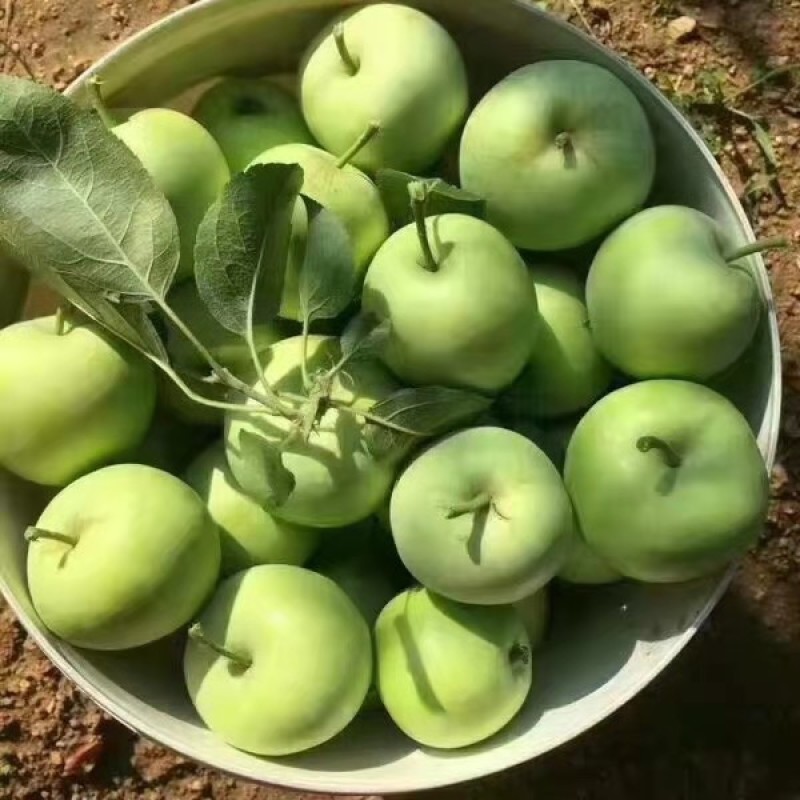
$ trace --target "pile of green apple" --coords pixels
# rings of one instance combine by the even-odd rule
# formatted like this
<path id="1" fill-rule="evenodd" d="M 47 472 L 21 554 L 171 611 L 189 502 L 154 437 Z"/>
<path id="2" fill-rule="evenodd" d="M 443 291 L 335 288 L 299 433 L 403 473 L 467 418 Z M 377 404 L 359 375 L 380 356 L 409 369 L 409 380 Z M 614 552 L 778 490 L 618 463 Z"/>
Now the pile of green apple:
<path id="1" fill-rule="evenodd" d="M 535 62 L 502 79 L 471 109 L 467 70 L 453 38 L 431 17 L 402 5 L 382 4 L 351 10 L 319 33 L 301 62 L 296 95 L 265 78 L 222 78 L 204 93 L 190 115 L 171 109 L 141 109 L 124 121 L 97 105 L 112 133 L 96 140 L 117 158 L 96 162 L 97 175 L 144 181 L 167 200 L 179 232 L 179 260 L 156 307 L 124 305 L 128 283 L 94 296 L 96 239 L 57 260 L 38 239 L 19 252 L 39 254 L 71 289 L 57 315 L 14 324 L 0 332 L 0 465 L 24 479 L 54 488 L 54 497 L 27 532 L 29 589 L 35 610 L 51 633 L 80 648 L 123 651 L 172 635 L 185 636 L 184 683 L 201 719 L 226 742 L 251 753 L 275 757 L 313 748 L 343 731 L 358 713 L 386 712 L 405 734 L 427 747 L 458 748 L 482 741 L 510 723 L 527 699 L 547 623 L 548 583 L 677 582 L 712 575 L 744 552 L 758 535 L 768 507 L 768 475 L 752 432 L 737 408 L 706 384 L 737 364 L 753 338 L 764 304 L 744 258 L 757 246 L 737 246 L 714 219 L 680 205 L 648 207 L 657 156 L 647 116 L 627 86 L 603 67 L 568 60 Z M 247 203 L 246 178 L 277 182 L 301 174 L 279 235 L 264 240 L 261 261 L 282 252 L 279 283 L 253 281 L 246 330 L 239 324 L 239 261 L 220 252 L 231 240 L 224 204 Z M 0 114 L 0 214 L 37 214 L 54 239 L 80 235 L 77 224 L 58 219 L 58 200 L 18 177 L 30 155 Z M 126 340 L 111 307 L 148 315 L 165 355 L 151 355 Z M 321 289 L 346 260 L 356 291 L 341 302 Z M 227 283 L 209 283 L 204 262 L 216 258 Z M 593 253 L 586 281 L 575 267 L 576 253 Z M 131 229 L 154 221 L 131 212 Z M 309 290 L 308 262 L 322 269 Z M 259 301 L 275 308 L 271 316 L 254 312 Z"/>

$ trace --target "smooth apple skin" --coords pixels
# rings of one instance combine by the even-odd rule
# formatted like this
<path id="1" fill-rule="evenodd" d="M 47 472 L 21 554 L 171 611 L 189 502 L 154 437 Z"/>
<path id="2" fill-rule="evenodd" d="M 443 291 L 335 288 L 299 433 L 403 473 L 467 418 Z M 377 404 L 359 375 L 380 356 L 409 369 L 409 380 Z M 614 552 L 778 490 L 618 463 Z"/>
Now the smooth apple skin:
<path id="1" fill-rule="evenodd" d="M 320 533 L 315 529 L 293 525 L 276 518 L 243 492 L 231 474 L 225 455 L 224 443 L 220 441 L 211 445 L 190 464 L 185 473 L 185 479 L 205 503 L 212 518 L 219 527 L 222 558 L 221 574 L 227 576 L 244 569 L 261 564 L 280 564 L 303 565 L 319 545 Z"/>
<path id="2" fill-rule="evenodd" d="M 528 638 L 520 614 L 511 606 L 486 607 L 460 604 L 444 599 L 423 588 L 417 588 L 397 595 L 382 612 L 376 625 L 377 679 L 381 700 L 393 720 L 407 736 L 425 746 L 444 749 L 461 748 L 483 741 L 507 725 L 517 714 L 528 696 L 532 682 L 532 668 Z"/>
<path id="3" fill-rule="evenodd" d="M 137 157 L 169 202 L 177 221 L 180 238 L 180 261 L 176 275 L 176 281 L 184 280 L 194 273 L 194 251 L 197 229 L 205 214 L 229 180 L 230 172 L 225 157 L 211 134 L 199 123 L 187 115 L 172 109 L 152 108 L 135 113 L 125 122 L 113 128 L 113 132 Z"/>
<path id="4" fill-rule="evenodd" d="M 442 155 L 449 140 L 457 131 L 468 110 L 469 92 L 464 61 L 454 41 L 442 26 L 424 13 L 410 7 L 389 3 L 380 3 L 346 13 L 321 32 L 305 53 L 300 74 L 300 94 L 303 113 L 311 131 L 325 149 L 337 155 L 342 155 L 373 120 L 381 125 L 381 132 L 354 157 L 353 164 L 369 173 L 386 166 L 419 175 Z M 359 66 L 355 76 L 349 73 L 340 56 L 332 34 L 333 24 L 343 23 L 346 45 Z"/>
<path id="5" fill-rule="evenodd" d="M 64 486 L 79 476 L 111 460 L 139 444 L 149 427 L 155 405 L 156 383 L 152 366 L 139 354 L 94 323 L 67 324 L 63 333 L 59 336 L 55 317 L 45 317 L 17 323 L 0 331 L 0 463 L 18 476 L 42 485 Z"/>
<path id="6" fill-rule="evenodd" d="M 439 269 L 432 271 L 426 269 L 416 225 L 405 226 L 391 236 L 376 254 L 366 274 L 362 302 L 363 310 L 391 322 L 391 335 L 381 358 L 402 381 L 412 385 L 443 385 L 494 393 L 509 385 L 521 372 L 535 344 L 537 313 L 536 293 L 522 258 L 500 233 L 480 219 L 458 214 L 446 214 L 425 220 L 431 247 Z"/>
<path id="7" fill-rule="evenodd" d="M 554 419 L 570 415 L 588 407 L 609 388 L 612 378 L 611 367 L 596 347 L 588 322 L 588 314 L 581 284 L 575 275 L 564 267 L 533 265 L 530 271 L 536 292 L 537 308 L 532 316 L 538 333 L 527 364 L 512 386 L 502 395 L 501 404 L 511 418 Z"/>
<path id="8" fill-rule="evenodd" d="M 192 115 L 214 138 L 225 156 L 231 173 L 243 172 L 255 157 L 269 148 L 291 143 L 314 143 L 304 121 L 297 101 L 289 92 L 264 78 L 249 78 L 227 77 L 210 87 L 199 99 L 192 111 Z"/>
<path id="9" fill-rule="evenodd" d="M 342 527 L 362 520 L 374 512 L 389 492 L 397 466 L 387 459 L 375 459 L 366 446 L 363 420 L 343 410 L 329 407 L 307 443 L 295 438 L 284 450 L 284 465 L 295 477 L 296 485 L 286 502 L 270 510 L 275 516 L 292 523 L 314 527 Z M 245 441 L 263 441 L 265 446 L 274 447 L 286 437 L 292 422 L 275 415 L 229 412 L 226 416 L 226 454 L 233 476 L 246 492 L 261 503 L 269 495 L 268 487 L 262 484 L 249 458 Z M 348 366 L 349 378 L 339 375 L 334 380 L 333 397 L 355 409 L 367 410 L 396 390 L 396 384 L 379 364 L 368 361 L 357 361 Z M 293 337 L 279 342 L 271 348 L 265 374 L 266 380 L 276 391 L 300 394 L 303 390 L 301 369 L 302 337 Z M 310 372 L 327 369 L 338 360 L 340 353 L 337 338 L 311 335 L 308 347 Z"/>
<path id="10" fill-rule="evenodd" d="M 696 210 L 679 206 L 658 206 L 645 210 L 628 220 L 607 238 L 594 258 L 587 280 L 587 302 L 592 335 L 600 350 L 618 369 L 635 378 L 679 378 L 702 381 L 725 370 L 741 356 L 755 335 L 763 305 L 755 279 L 741 263 L 727 264 L 723 254 L 733 248 L 726 231 L 710 217 Z"/>
<path id="11" fill-rule="evenodd" d="M 486 199 L 488 219 L 522 250 L 553 251 L 576 247 L 596 238 L 642 206 L 650 192 L 655 172 L 655 147 L 647 117 L 633 93 L 609 71 L 590 63 L 557 59 L 524 66 L 503 79 L 482 98 L 467 120 L 460 146 L 460 174 L 462 187 Z M 561 145 L 561 136 L 568 136 L 569 146 Z"/>
<path id="12" fill-rule="evenodd" d="M 529 440 L 519 434 L 500 428 L 483 427 L 464 430 L 446 437 L 428 448 L 407 467 L 396 483 L 391 500 L 391 528 L 400 557 L 411 574 L 431 591 L 460 602 L 486 605 L 512 603 L 525 598 L 545 585 L 563 564 L 573 535 L 573 511 L 562 480 L 549 458 Z M 491 498 L 491 505 L 483 510 L 450 517 L 450 510 L 458 503 L 469 501 L 483 492 Z"/>
<path id="13" fill-rule="evenodd" d="M 359 711 L 371 683 L 373 655 L 369 629 L 350 599 L 331 580 L 301 567 L 285 565 L 260 565 L 225 579 L 198 619 L 205 634 L 220 645 L 251 660 L 251 666 L 244 670 L 190 637 L 184 655 L 184 673 L 189 694 L 201 718 L 215 734 L 234 747 L 261 756 L 282 756 L 307 750 L 332 738 L 346 727 Z"/>
<path id="14" fill-rule="evenodd" d="M 45 626 L 54 634 L 76 646 L 96 650 L 122 650 L 141 646 L 174 632 L 192 618 L 210 595 L 219 575 L 220 551 L 218 531 L 197 494 L 176 477 L 148 466 L 127 464 L 107 467 L 84 476 L 60 492 L 44 510 L 35 527 L 76 537 L 76 546 L 43 538 L 29 544 L 27 562 L 28 585 L 34 607 Z"/>
<path id="15" fill-rule="evenodd" d="M 565 479 L 585 541 L 605 561 L 624 576 L 647 582 L 679 582 L 707 576 L 724 568 L 757 540 L 766 519 L 770 481 L 754 435 L 739 411 L 722 396 L 704 386 L 683 381 L 655 380 L 634 384 L 618 390 L 599 401 L 578 424 L 567 450 Z M 676 467 L 668 464 L 662 451 L 654 447 L 642 453 L 638 445 L 643 436 L 656 437 L 669 445 L 681 461 Z"/>

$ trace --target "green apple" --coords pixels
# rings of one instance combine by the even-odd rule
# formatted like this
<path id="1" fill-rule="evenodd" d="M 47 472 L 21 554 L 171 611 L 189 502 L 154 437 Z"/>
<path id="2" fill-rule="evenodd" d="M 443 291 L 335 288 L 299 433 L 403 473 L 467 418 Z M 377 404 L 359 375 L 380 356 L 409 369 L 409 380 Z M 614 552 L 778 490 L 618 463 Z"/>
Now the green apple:
<path id="1" fill-rule="evenodd" d="M 376 625 L 377 682 L 381 699 L 390 716 L 406 735 L 425 746 L 446 749 L 465 747 L 484 740 L 506 726 L 520 710 L 530 691 L 532 680 L 530 646 L 521 616 L 512 606 L 483 607 L 452 602 L 421 587 L 399 594 L 382 612 Z"/>
<path id="2" fill-rule="evenodd" d="M 207 210 L 217 198 L 231 176 L 224 155 L 210 133 L 191 117 L 178 111 L 164 108 L 151 108 L 135 113 L 125 122 L 112 128 L 113 133 L 122 140 L 140 161 L 169 202 L 177 221 L 180 238 L 181 259 L 175 279 L 179 281 L 192 276 L 194 268 L 194 249 L 197 229 Z"/>
<path id="3" fill-rule="evenodd" d="M 213 317 L 200 296 L 193 280 L 188 280 L 173 288 L 168 295 L 168 303 L 175 313 L 220 364 L 238 376 L 251 378 L 254 371 L 248 346 L 245 338 L 226 329 Z M 167 335 L 167 348 L 172 364 L 207 375 L 211 368 L 196 348 L 170 321 L 166 319 Z M 267 351 L 270 346 L 286 336 L 287 332 L 279 323 L 254 325 L 253 332 L 256 348 L 259 353 Z"/>
<path id="4" fill-rule="evenodd" d="M 216 527 L 198 496 L 179 479 L 163 471 L 141 465 L 114 465 L 83 476 L 59 493 L 45 509 L 36 524 L 25 533 L 29 544 L 27 564 L 28 585 L 33 605 L 42 622 L 51 632 L 78 647 L 100 650 L 119 650 L 137 647 L 169 635 L 190 620 L 210 595 L 219 574 L 220 548 Z"/>
<path id="5" fill-rule="evenodd" d="M 347 375 L 338 372 L 331 385 L 331 398 L 346 408 L 328 407 L 307 440 L 294 435 L 283 446 L 283 463 L 295 479 L 295 487 L 284 504 L 270 509 L 273 514 L 289 522 L 312 527 L 343 527 L 365 518 L 375 511 L 389 492 L 396 468 L 393 461 L 375 458 L 368 450 L 364 436 L 365 421 L 351 411 L 367 411 L 377 402 L 396 390 L 395 383 L 377 363 L 365 360 L 348 364 Z M 246 412 L 229 412 L 226 416 L 226 454 L 233 476 L 246 492 L 261 503 L 271 493 L 257 462 L 263 457 L 259 449 L 278 448 L 293 428 L 292 421 L 281 416 Z M 301 367 L 303 355 L 302 337 L 291 337 L 272 346 L 264 374 L 266 381 L 276 392 L 302 395 L 304 391 Z M 311 335 L 308 342 L 308 371 L 311 376 L 325 371 L 338 361 L 340 354 L 338 338 Z M 255 403 L 249 399 L 247 403 L 257 410 Z"/>
<path id="6" fill-rule="evenodd" d="M 549 593 L 547 587 L 543 587 L 532 594 L 518 601 L 514 605 L 522 619 L 528 638 L 531 650 L 535 650 L 539 648 L 546 636 L 550 613 L 550 606 Z"/>
<path id="7" fill-rule="evenodd" d="M 424 198 L 417 195 L 413 201 L 418 222 L 404 227 L 392 235 L 376 254 L 366 274 L 362 303 L 364 310 L 392 323 L 390 337 L 382 355 L 387 365 L 402 381 L 414 385 L 435 384 L 495 393 L 511 383 L 525 366 L 534 345 L 537 318 L 536 293 L 521 257 L 507 240 L 489 224 L 468 215 L 449 214 L 424 219 Z"/>
<path id="8" fill-rule="evenodd" d="M 39 484 L 61 486 L 134 447 L 143 439 L 152 418 L 155 402 L 155 380 L 152 366 L 140 355 L 98 325 L 82 321 L 61 322 L 53 316 L 17 323 L 0 331 L 0 464 L 21 477 Z"/>
<path id="9" fill-rule="evenodd" d="M 319 543 L 319 531 L 290 524 L 276 518 L 243 492 L 234 479 L 227 464 L 223 442 L 218 442 L 211 445 L 191 463 L 186 472 L 185 479 L 205 503 L 211 516 L 219 527 L 222 556 L 221 574 L 228 575 L 259 564 L 280 564 L 303 565 Z"/>
<path id="10" fill-rule="evenodd" d="M 441 156 L 450 138 L 457 130 L 468 110 L 469 96 L 465 65 L 456 45 L 445 29 L 426 14 L 404 5 L 381 3 L 346 12 L 320 33 L 304 57 L 300 75 L 301 104 L 306 121 L 315 137 L 325 149 L 337 155 L 344 153 L 370 122 L 377 121 L 382 130 L 353 160 L 354 164 L 370 172 L 385 166 L 417 174 L 426 170 Z"/>
<path id="11" fill-rule="evenodd" d="M 737 258 L 743 251 L 737 249 L 724 229 L 713 219 L 696 210 L 680 206 L 656 206 L 631 217 L 607 238 L 593 260 L 587 281 L 587 301 L 592 334 L 600 350 L 618 369 L 636 378 L 682 378 L 701 381 L 724 370 L 740 357 L 754 336 L 763 305 L 754 276 Z"/>
<path id="12" fill-rule="evenodd" d="M 583 289 L 577 277 L 564 267 L 536 266 L 531 269 L 531 277 L 535 286 L 538 313 L 532 314 L 533 323 L 538 330 L 536 341 L 526 366 L 515 382 L 501 398 L 501 403 L 514 418 L 551 419 L 568 415 L 588 407 L 609 387 L 612 377 L 611 368 L 596 348 L 588 323 L 588 314 L 583 297 Z"/>
<path id="13" fill-rule="evenodd" d="M 349 159 L 375 132 L 375 128 L 368 128 L 347 154 L 338 159 L 319 148 L 304 144 L 287 144 L 267 150 L 254 159 L 253 164 L 280 163 L 301 165 L 304 173 L 302 193 L 335 214 L 349 233 L 359 277 L 363 274 L 376 251 L 389 235 L 389 221 L 376 185 L 361 171 L 349 163 Z M 282 300 L 281 316 L 290 319 L 301 320 L 297 284 L 307 227 L 307 214 L 302 200 L 298 199 L 293 216 L 293 227 L 287 271 L 287 279 Z"/>
<path id="14" fill-rule="evenodd" d="M 574 584 L 597 585 L 618 582 L 623 576 L 596 553 L 585 541 L 581 535 L 574 537 L 566 560 L 556 576 L 563 581 Z"/>
<path id="15" fill-rule="evenodd" d="M 573 534 L 573 514 L 570 501 L 557 470 L 541 450 L 522 435 L 502 428 L 485 427 L 462 430 L 435 443 L 414 460 L 399 477 L 391 497 L 391 526 L 398 553 L 411 574 L 431 591 L 461 602 L 487 605 L 513 603 L 540 589 L 555 575 L 565 559 Z"/>
<path id="16" fill-rule="evenodd" d="M 569 443 L 564 477 L 586 542 L 603 560 L 626 577 L 653 582 L 684 581 L 712 574 L 740 555 L 756 541 L 765 521 L 769 496 L 769 478 L 757 444 L 747 422 L 732 404 L 716 392 L 697 384 L 673 380 L 651 380 L 627 386 L 603 398 L 583 417 Z"/>
<path id="17" fill-rule="evenodd" d="M 296 99 L 288 92 L 267 79 L 226 77 L 209 88 L 199 99 L 192 111 L 192 116 L 210 132 L 220 147 L 232 173 L 243 171 L 256 156 L 269 148 L 290 143 L 311 143 L 312 139 L 304 121 Z"/>
<path id="18" fill-rule="evenodd" d="M 367 693 L 372 675 L 372 648 L 368 626 L 346 594 L 329 579 L 300 567 L 288 565 L 259 565 L 225 579 L 191 630 L 184 657 L 184 673 L 189 694 L 201 718 L 215 734 L 232 746 L 257 755 L 278 756 L 300 752 L 324 743 L 344 729 L 357 714 Z"/>
<path id="19" fill-rule="evenodd" d="M 555 59 L 524 66 L 505 78 L 486 94 L 469 117 L 461 141 L 460 170 L 462 187 L 486 199 L 488 219 L 519 248 L 549 252 L 575 247 L 592 240 L 638 209 L 648 197 L 655 173 L 655 148 L 647 118 L 633 93 L 608 70 L 589 63 Z"/>

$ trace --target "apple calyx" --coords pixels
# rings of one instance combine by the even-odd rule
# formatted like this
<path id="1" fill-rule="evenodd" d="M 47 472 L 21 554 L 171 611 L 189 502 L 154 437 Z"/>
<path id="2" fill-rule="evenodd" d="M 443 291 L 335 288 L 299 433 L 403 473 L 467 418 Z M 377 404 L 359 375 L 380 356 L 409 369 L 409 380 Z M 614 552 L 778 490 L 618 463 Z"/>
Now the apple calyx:
<path id="1" fill-rule="evenodd" d="M 47 539 L 65 544 L 71 547 L 77 546 L 78 538 L 71 535 L 39 528 L 32 526 L 25 529 L 24 538 L 27 542 L 34 542 L 43 539 Z"/>
<path id="2" fill-rule="evenodd" d="M 481 492 L 471 499 L 455 504 L 446 510 L 446 519 L 451 519 L 471 513 L 482 511 L 491 507 L 493 503 L 491 495 L 487 492 Z"/>
<path id="3" fill-rule="evenodd" d="M 682 460 L 678 453 L 664 440 L 655 436 L 641 436 L 636 443 L 637 448 L 641 453 L 646 453 L 654 449 L 659 451 L 665 464 L 672 469 L 681 466 Z"/>
<path id="4" fill-rule="evenodd" d="M 117 123 L 109 111 L 104 101 L 101 88 L 103 82 L 98 75 L 93 75 L 88 82 L 88 87 L 89 95 L 92 107 L 105 126 L 110 129 L 116 127 Z"/>
<path id="5" fill-rule="evenodd" d="M 782 249 L 790 246 L 788 241 L 785 237 L 777 236 L 757 240 L 727 252 L 722 256 L 729 265 L 752 254 L 761 253 L 775 249 Z"/>
<path id="6" fill-rule="evenodd" d="M 572 139 L 571 134 L 567 131 L 561 131 L 555 136 L 554 143 L 557 148 L 562 150 L 566 149 L 572 145 Z"/>
<path id="7" fill-rule="evenodd" d="M 348 48 L 345 40 L 344 31 L 344 26 L 341 22 L 334 25 L 332 33 L 338 51 L 344 65 L 348 73 L 353 76 L 358 72 L 360 65 L 357 59 L 353 57 Z"/>
<path id="8" fill-rule="evenodd" d="M 554 146 L 563 153 L 564 159 L 564 163 L 566 167 L 575 167 L 575 148 L 572 134 L 568 131 L 561 131 L 554 137 Z"/>
<path id="9" fill-rule="evenodd" d="M 513 665 L 521 664 L 526 665 L 529 663 L 531 655 L 530 647 L 519 642 L 515 642 L 510 649 L 508 655 L 509 662 Z"/>
<path id="10" fill-rule="evenodd" d="M 235 665 L 243 670 L 249 669 L 252 665 L 252 659 L 233 652 L 212 641 L 205 633 L 199 623 L 195 623 L 189 628 L 188 633 L 189 638 L 198 643 L 210 649 L 219 655 L 229 660 Z"/>
<path id="11" fill-rule="evenodd" d="M 380 132 L 381 128 L 380 123 L 373 121 L 369 123 L 366 129 L 358 138 L 336 161 L 335 166 L 340 169 L 347 165 L 363 148 L 370 141 Z"/>
<path id="12" fill-rule="evenodd" d="M 424 181 L 413 181 L 408 186 L 412 210 L 424 261 L 423 265 L 425 269 L 431 272 L 437 272 L 439 268 L 430 245 L 426 222 L 426 209 L 430 187 Z"/>

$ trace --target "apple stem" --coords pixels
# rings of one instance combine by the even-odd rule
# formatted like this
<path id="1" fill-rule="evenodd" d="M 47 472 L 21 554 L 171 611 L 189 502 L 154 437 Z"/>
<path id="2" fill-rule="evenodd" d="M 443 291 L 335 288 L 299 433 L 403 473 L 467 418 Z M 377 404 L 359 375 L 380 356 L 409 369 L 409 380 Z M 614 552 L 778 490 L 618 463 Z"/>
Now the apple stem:
<path id="1" fill-rule="evenodd" d="M 424 268 L 431 272 L 437 272 L 439 268 L 430 245 L 426 222 L 426 209 L 428 197 L 428 188 L 426 184 L 420 181 L 413 181 L 408 187 L 411 200 L 411 206 L 424 259 Z"/>
<path id="2" fill-rule="evenodd" d="M 343 23 L 337 23 L 333 28 L 333 37 L 338 51 L 348 73 L 352 76 L 357 73 L 360 65 L 356 59 L 354 59 L 348 48 L 345 40 Z"/>
<path id="3" fill-rule="evenodd" d="M 189 628 L 188 633 L 189 638 L 202 645 L 207 647 L 219 655 L 228 659 L 243 669 L 248 669 L 252 664 L 252 660 L 246 657 L 235 653 L 219 645 L 210 639 L 205 633 L 199 623 L 195 623 Z"/>
<path id="4" fill-rule="evenodd" d="M 31 526 L 27 528 L 24 534 L 25 541 L 34 542 L 40 539 L 48 539 L 60 542 L 73 547 L 77 545 L 78 541 L 77 537 L 62 533 L 39 528 Z"/>
<path id="5" fill-rule="evenodd" d="M 93 75 L 88 82 L 88 86 L 89 94 L 92 106 L 105 126 L 110 129 L 116 126 L 117 122 L 110 113 L 103 99 L 101 88 L 103 82 L 97 75 Z"/>
<path id="6" fill-rule="evenodd" d="M 381 131 L 381 125 L 374 121 L 369 123 L 368 127 L 348 149 L 336 160 L 336 167 L 340 169 L 347 165 L 363 148 L 372 139 Z"/>
<path id="7" fill-rule="evenodd" d="M 59 305 L 56 311 L 55 318 L 55 325 L 56 335 L 60 336 L 64 335 L 66 321 L 65 316 L 65 310 L 63 305 Z"/>
<path id="8" fill-rule="evenodd" d="M 643 436 L 638 439 L 636 445 L 638 450 L 643 453 L 647 453 L 651 450 L 656 449 L 660 451 L 666 465 L 672 468 L 676 468 L 680 466 L 682 462 L 681 458 L 678 454 L 667 442 L 660 438 L 653 436 Z"/>
<path id="9" fill-rule="evenodd" d="M 467 514 L 479 511 L 487 508 L 492 505 L 492 496 L 487 492 L 481 492 L 470 500 L 461 502 L 450 507 L 447 511 L 446 518 L 451 519 Z"/>
<path id="10" fill-rule="evenodd" d="M 509 652 L 509 661 L 513 664 L 521 663 L 526 666 L 529 662 L 531 653 L 529 647 L 519 642 L 515 642 L 512 646 Z"/>
<path id="11" fill-rule="evenodd" d="M 760 253 L 774 249 L 781 249 L 786 247 L 790 244 L 785 237 L 777 236 L 768 238 L 760 239 L 728 252 L 724 256 L 726 262 L 731 263 L 738 261 L 740 259 L 756 253 Z"/>

